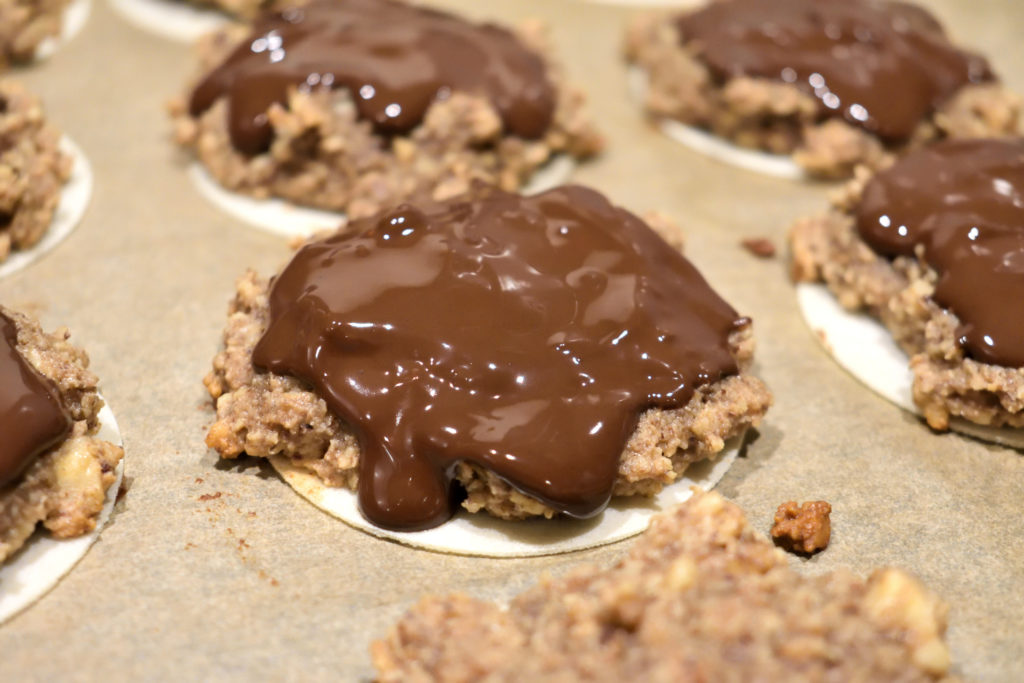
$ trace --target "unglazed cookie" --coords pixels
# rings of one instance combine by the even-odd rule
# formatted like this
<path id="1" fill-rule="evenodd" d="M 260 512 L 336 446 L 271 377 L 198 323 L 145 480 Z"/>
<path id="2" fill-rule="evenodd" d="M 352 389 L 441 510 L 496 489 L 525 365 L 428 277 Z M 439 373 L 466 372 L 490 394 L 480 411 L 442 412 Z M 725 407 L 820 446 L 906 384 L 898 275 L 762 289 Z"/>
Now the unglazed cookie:
<path id="1" fill-rule="evenodd" d="M 714 493 L 697 493 L 691 500 L 653 519 L 648 530 L 621 560 L 609 567 L 580 566 L 561 579 L 545 578 L 505 606 L 460 595 L 425 597 L 404 615 L 385 638 L 372 644 L 372 656 L 381 682 L 486 680 L 491 681 L 725 681 L 760 680 L 925 681 L 942 679 L 950 669 L 950 653 L 944 641 L 947 607 L 912 577 L 898 569 L 878 569 L 865 580 L 843 569 L 811 578 L 790 569 L 784 553 L 751 528 L 740 509 Z"/>
<path id="2" fill-rule="evenodd" d="M 492 24 L 473 24 L 451 15 L 390 0 L 321 0 L 303 7 L 261 17 L 251 29 L 226 28 L 200 42 L 201 74 L 186 96 L 172 104 L 178 142 L 194 153 L 213 177 L 228 190 L 260 199 L 274 196 L 301 205 L 365 216 L 414 196 L 443 199 L 465 192 L 474 179 L 512 190 L 518 189 L 557 154 L 583 158 L 599 150 L 601 142 L 583 111 L 583 95 L 566 85 L 536 25 L 515 33 Z M 377 49 L 388 45 L 386 58 Z"/>
<path id="3" fill-rule="evenodd" d="M 790 156 L 810 176 L 849 177 L 857 165 L 879 167 L 893 153 L 940 138 L 1009 136 L 1019 132 L 1020 99 L 1001 86 L 984 57 L 957 48 L 928 10 L 906 3 L 883 0 L 716 0 L 698 9 L 642 16 L 631 26 L 626 43 L 626 57 L 646 74 L 645 108 L 654 116 L 705 130 L 738 146 Z"/>
<path id="4" fill-rule="evenodd" d="M 641 220 L 614 206 L 593 190 L 568 186 L 527 198 L 480 186 L 472 194 L 438 203 L 427 201 L 356 221 L 341 233 L 307 244 L 271 283 L 253 273 L 241 278 L 225 334 L 225 344 L 205 382 L 219 414 L 206 439 L 224 458 L 248 455 L 286 459 L 292 468 L 309 470 L 329 485 L 357 490 L 362 514 L 379 527 L 409 531 L 441 525 L 456 508 L 512 519 L 562 514 L 585 519 L 601 513 L 612 496 L 652 496 L 681 476 L 692 463 L 717 456 L 729 439 L 758 423 L 772 400 L 763 383 L 746 373 L 754 350 L 750 324 L 715 294 L 691 264 Z"/>

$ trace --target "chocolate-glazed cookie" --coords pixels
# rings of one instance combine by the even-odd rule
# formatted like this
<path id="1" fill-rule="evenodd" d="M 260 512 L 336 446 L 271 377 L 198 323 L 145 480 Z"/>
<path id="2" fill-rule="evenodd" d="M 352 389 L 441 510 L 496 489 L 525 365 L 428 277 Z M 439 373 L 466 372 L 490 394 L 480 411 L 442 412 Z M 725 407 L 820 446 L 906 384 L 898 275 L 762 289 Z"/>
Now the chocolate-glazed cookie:
<path id="1" fill-rule="evenodd" d="M 685 406 L 699 386 L 712 384 L 739 371 L 729 345 L 730 334 L 750 324 L 719 297 L 689 262 L 640 220 L 587 188 L 567 186 L 530 198 L 493 190 L 439 204 L 408 205 L 356 223 L 334 236 L 305 246 L 275 280 L 269 295 L 269 322 L 251 357 L 256 368 L 297 377 L 313 386 L 335 415 L 356 432 L 360 446 L 359 499 L 363 513 L 376 524 L 391 528 L 423 528 L 439 524 L 453 513 L 451 478 L 458 463 L 471 463 L 490 471 L 523 493 L 569 516 L 588 517 L 602 510 L 612 495 L 622 453 L 644 410 Z"/>
<path id="2" fill-rule="evenodd" d="M 36 457 L 63 440 L 70 432 L 72 421 L 52 383 L 37 372 L 17 351 L 17 328 L 14 322 L 0 310 L 0 489 L 19 476 Z"/>
<path id="3" fill-rule="evenodd" d="M 961 321 L 958 340 L 973 359 L 1008 367 L 1024 367 L 1024 174 L 1024 141 L 965 140 L 944 142 L 910 155 L 891 168 L 878 174 L 867 184 L 856 212 L 859 235 L 877 252 L 888 257 L 913 256 L 920 246 L 923 260 L 939 273 L 933 296 L 936 302 L 954 312 Z"/>
<path id="4" fill-rule="evenodd" d="M 507 30 L 493 24 L 475 25 L 446 13 L 390 0 L 319 0 L 308 5 L 270 14 L 257 21 L 246 39 L 194 89 L 188 106 L 193 117 L 204 113 L 220 96 L 227 96 L 232 144 L 243 153 L 256 154 L 267 150 L 273 135 L 266 113 L 272 104 L 286 104 L 288 89 L 348 88 L 361 116 L 383 134 L 406 133 L 420 123 L 433 100 L 447 98 L 453 90 L 484 94 L 500 113 L 507 130 L 524 138 L 540 138 L 551 123 L 555 99 L 543 61 Z"/>

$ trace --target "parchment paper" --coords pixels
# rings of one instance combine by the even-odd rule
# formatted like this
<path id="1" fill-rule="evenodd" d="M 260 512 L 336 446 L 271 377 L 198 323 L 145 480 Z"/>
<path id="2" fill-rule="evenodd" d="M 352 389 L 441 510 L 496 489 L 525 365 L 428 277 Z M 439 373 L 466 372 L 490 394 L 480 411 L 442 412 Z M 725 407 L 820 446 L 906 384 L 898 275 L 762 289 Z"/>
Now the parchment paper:
<path id="1" fill-rule="evenodd" d="M 0 629 L 0 678 L 7 680 L 365 680 L 372 675 L 367 646 L 425 592 L 461 591 L 485 598 L 506 598 L 533 583 L 542 571 L 561 573 L 584 561 L 612 562 L 626 545 L 526 561 L 464 558 L 411 549 L 354 530 L 301 499 L 263 463 L 218 464 L 202 443 L 212 414 L 201 381 L 218 346 L 233 282 L 247 267 L 269 274 L 288 257 L 285 239 L 243 226 L 206 203 L 187 178 L 187 164 L 171 145 L 164 103 L 182 87 L 192 64 L 189 48 L 133 28 L 98 0 L 83 32 L 43 63 L 13 72 L 43 97 L 53 120 L 83 148 L 95 170 L 95 194 L 83 223 L 64 243 L 28 268 L 0 281 L 0 301 L 38 314 L 49 329 L 64 324 L 88 350 L 123 431 L 130 488 L 98 543 L 56 589 Z M 1024 665 L 1024 514 L 1024 455 L 953 434 L 939 435 L 849 377 L 817 344 L 799 316 L 783 258 L 759 261 L 737 246 L 745 237 L 768 236 L 782 251 L 784 231 L 794 218 L 825 209 L 827 185 L 794 183 L 731 168 L 665 138 L 643 118 L 629 95 L 619 48 L 630 8 L 567 0 L 465 0 L 433 3 L 456 7 L 470 15 L 508 21 L 537 16 L 552 25 L 554 42 L 572 77 L 585 87 L 609 143 L 605 156 L 575 174 L 633 211 L 662 210 L 685 226 L 689 255 L 740 312 L 753 316 L 758 344 L 758 370 L 777 397 L 758 438 L 718 487 L 766 531 L 775 507 L 785 500 L 825 499 L 833 505 L 833 541 L 827 550 L 810 561 L 794 560 L 808 574 L 845 566 L 863 574 L 880 565 L 900 565 L 915 573 L 951 604 L 949 638 L 957 672 L 975 680 L 1014 680 Z M 928 3 L 958 40 L 986 51 L 1008 85 L 1024 93 L 1024 4 L 1007 0 L 944 0 Z"/>

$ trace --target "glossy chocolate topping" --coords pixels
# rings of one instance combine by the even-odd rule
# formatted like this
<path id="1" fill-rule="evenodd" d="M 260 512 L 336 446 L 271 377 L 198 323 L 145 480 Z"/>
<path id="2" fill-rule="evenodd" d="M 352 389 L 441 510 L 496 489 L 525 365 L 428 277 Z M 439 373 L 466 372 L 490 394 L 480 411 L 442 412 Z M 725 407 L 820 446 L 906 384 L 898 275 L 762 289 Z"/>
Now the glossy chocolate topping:
<path id="1" fill-rule="evenodd" d="M 505 126 L 512 134 L 531 139 L 541 137 L 550 125 L 554 108 L 554 93 L 543 62 L 507 30 L 491 24 L 476 25 L 442 12 L 388 0 L 316 0 L 310 5 L 268 15 L 256 22 L 249 37 L 191 93 L 190 110 L 193 117 L 202 114 L 221 96 L 227 96 L 230 138 L 236 149 L 252 155 L 267 150 L 273 135 L 266 113 L 273 103 L 286 104 L 288 89 L 348 88 L 360 115 L 371 122 L 380 133 L 405 133 L 420 123 L 430 103 L 457 90 L 486 96 L 500 113 Z"/>
<path id="2" fill-rule="evenodd" d="M 974 140 L 946 141 L 914 153 L 872 179 L 866 187 L 856 215 L 859 234 L 875 251 L 886 256 L 912 255 L 919 244 L 923 249 L 923 259 L 940 274 L 933 298 L 940 305 L 954 312 L 963 325 L 958 333 L 960 345 L 976 360 L 1003 366 L 1024 367 L 1024 141 Z"/>
<path id="3" fill-rule="evenodd" d="M 692 265 L 636 217 L 609 204 L 599 193 L 580 187 L 563 187 L 529 198 L 493 190 L 471 201 L 458 199 L 420 209 L 408 206 L 353 224 L 348 231 L 304 247 L 276 279 L 270 294 L 270 325 L 252 355 L 256 366 L 306 379 L 360 438 L 359 500 L 364 516 L 383 527 L 414 529 L 438 525 L 452 514 L 451 474 L 458 461 L 477 463 L 522 491 L 569 515 L 586 518 L 602 510 L 610 498 L 621 454 L 644 409 L 685 405 L 696 387 L 738 371 L 727 342 L 730 331 L 747 322 L 717 296 Z"/>
<path id="4" fill-rule="evenodd" d="M 724 0 L 680 17 L 677 24 L 685 42 L 698 48 L 700 59 L 709 66 L 714 76 L 722 80 L 742 75 L 786 81 L 817 97 L 821 115 L 841 117 L 892 142 L 908 139 L 921 121 L 963 85 L 993 79 L 986 59 L 960 50 L 950 44 L 940 24 L 924 9 L 910 4 L 876 0 Z"/>
<path id="5" fill-rule="evenodd" d="M 17 350 L 17 329 L 14 322 L 0 311 L 0 487 L 5 486 L 17 478 L 34 459 L 64 439 L 70 431 L 72 423 L 58 396 L 57 390 L 24 359 Z"/>

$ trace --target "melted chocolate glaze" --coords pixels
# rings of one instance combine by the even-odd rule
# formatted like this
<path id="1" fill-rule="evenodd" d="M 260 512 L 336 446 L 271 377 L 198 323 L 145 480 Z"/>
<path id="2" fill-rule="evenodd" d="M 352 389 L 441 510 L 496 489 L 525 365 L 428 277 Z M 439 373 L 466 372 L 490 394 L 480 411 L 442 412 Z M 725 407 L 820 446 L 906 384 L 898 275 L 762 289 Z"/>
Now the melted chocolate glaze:
<path id="1" fill-rule="evenodd" d="M 56 388 L 24 359 L 17 350 L 17 327 L 12 320 L 0 311 L 0 487 L 4 487 L 16 479 L 37 457 L 63 440 L 70 433 L 72 421 L 60 400 Z"/>
<path id="2" fill-rule="evenodd" d="M 250 35 L 194 89 L 190 102 L 190 115 L 199 116 L 223 95 L 228 98 L 229 134 L 234 147 L 245 154 L 258 154 L 268 149 L 273 133 L 266 114 L 272 103 L 286 104 L 288 89 L 348 88 L 361 117 L 372 122 L 378 133 L 406 133 L 421 122 L 430 104 L 456 90 L 485 95 L 497 109 L 510 133 L 529 139 L 540 138 L 550 126 L 556 99 L 543 62 L 507 30 L 491 24 L 475 25 L 451 15 L 390 0 L 317 0 L 306 6 L 268 15 L 256 22 Z"/>
<path id="3" fill-rule="evenodd" d="M 474 463 L 493 472 L 516 488 L 573 517 L 598 514 L 610 499 L 621 455 L 643 409 L 686 405 L 696 387 L 738 372 L 727 339 L 736 327 L 747 323 L 712 290 L 693 266 L 634 215 L 610 205 L 602 195 L 583 187 L 563 187 L 530 198 L 488 189 L 476 197 L 417 207 L 409 205 L 353 224 L 346 231 L 304 247 L 274 281 L 270 295 L 270 323 L 252 355 L 255 366 L 306 380 L 360 439 L 359 500 L 364 516 L 381 527 L 413 529 L 438 525 L 453 514 L 451 478 L 458 462 Z"/>
<path id="4" fill-rule="evenodd" d="M 856 213 L 859 234 L 875 251 L 889 257 L 914 255 L 916 247 L 923 248 L 923 259 L 940 274 L 933 297 L 937 303 L 953 312 L 960 319 L 959 343 L 975 360 L 1010 367 L 1024 367 L 1024 140 L 950 140 L 913 153 L 875 177 L 866 186 Z"/>
<path id="5" fill-rule="evenodd" d="M 964 85 L 993 79 L 986 59 L 958 49 L 949 42 L 940 24 L 924 9 L 911 4 L 878 0 L 730 0 L 713 2 L 701 10 L 681 16 L 677 24 L 685 42 L 697 48 L 699 57 L 719 80 L 745 75 L 789 82 L 817 97 L 822 116 L 840 117 L 891 142 L 905 141 L 924 118 Z"/>

